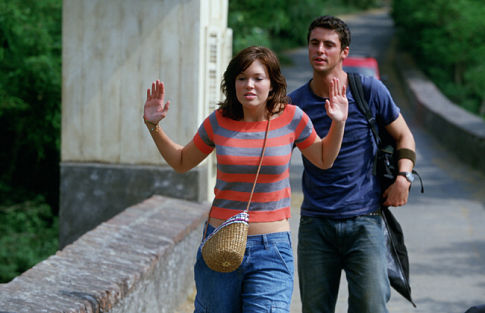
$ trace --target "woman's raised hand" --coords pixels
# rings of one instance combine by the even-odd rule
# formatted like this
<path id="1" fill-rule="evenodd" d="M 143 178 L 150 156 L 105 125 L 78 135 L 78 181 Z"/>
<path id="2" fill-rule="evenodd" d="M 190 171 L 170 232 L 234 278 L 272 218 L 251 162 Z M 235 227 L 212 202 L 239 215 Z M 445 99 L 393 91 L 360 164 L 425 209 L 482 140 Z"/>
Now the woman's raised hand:
<path id="1" fill-rule="evenodd" d="M 168 100 L 165 104 L 164 100 L 165 92 L 164 83 L 158 80 L 152 83 L 152 88 L 147 90 L 147 99 L 144 106 L 144 113 L 143 117 L 145 121 L 154 124 L 158 124 L 167 114 L 169 107 L 170 102 Z"/>
<path id="2" fill-rule="evenodd" d="M 348 100 L 346 97 L 346 87 L 344 83 L 340 88 L 340 83 L 338 78 L 334 77 L 330 83 L 329 92 L 329 100 L 326 100 L 325 105 L 326 110 L 328 115 L 333 121 L 342 122 L 346 121 L 348 113 Z"/>

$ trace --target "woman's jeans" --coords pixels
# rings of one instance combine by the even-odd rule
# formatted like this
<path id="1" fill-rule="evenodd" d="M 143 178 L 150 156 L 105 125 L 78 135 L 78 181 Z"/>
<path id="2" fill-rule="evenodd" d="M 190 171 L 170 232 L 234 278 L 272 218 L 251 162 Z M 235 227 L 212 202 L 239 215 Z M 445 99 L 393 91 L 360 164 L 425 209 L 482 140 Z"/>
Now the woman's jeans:
<path id="1" fill-rule="evenodd" d="M 387 313 L 386 304 L 390 297 L 390 287 L 387 272 L 386 249 L 381 216 L 366 215 L 345 219 L 333 219 L 321 217 L 312 217 L 302 216 L 300 222 L 298 244 L 298 270 L 303 313 L 334 313 L 342 269 L 346 274 L 349 294 L 348 305 L 348 313 Z"/>
<path id="2" fill-rule="evenodd" d="M 197 293 L 195 301 L 195 313 L 204 312 L 212 313 L 289 312 L 293 288 L 293 280 L 294 268 L 290 232 L 279 232 L 261 235 L 248 236 L 246 251 L 242 264 L 236 271 L 229 273 L 219 273 L 208 268 L 203 259 L 199 246 L 196 263 L 194 269 Z M 209 225 L 207 231 L 207 236 L 215 229 Z"/>

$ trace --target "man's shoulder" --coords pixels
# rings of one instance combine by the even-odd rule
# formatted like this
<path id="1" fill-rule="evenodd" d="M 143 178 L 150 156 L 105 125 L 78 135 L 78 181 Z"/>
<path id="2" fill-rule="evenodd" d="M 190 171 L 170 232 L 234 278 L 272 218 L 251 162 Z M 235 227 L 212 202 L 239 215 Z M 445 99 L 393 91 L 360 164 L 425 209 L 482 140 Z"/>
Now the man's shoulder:
<path id="1" fill-rule="evenodd" d="M 354 75 L 357 75 L 357 77 L 361 82 L 364 89 L 364 90 L 368 90 L 379 89 L 383 87 L 385 87 L 380 80 L 375 77 L 366 75 L 363 75 L 359 73 L 352 73 Z M 347 73 L 349 74 L 347 75 L 351 75 L 351 73 Z"/>
<path id="2" fill-rule="evenodd" d="M 372 94 L 385 95 L 389 94 L 389 90 L 383 82 L 377 78 L 372 76 L 367 76 L 361 75 L 361 79 L 364 91 Z"/>

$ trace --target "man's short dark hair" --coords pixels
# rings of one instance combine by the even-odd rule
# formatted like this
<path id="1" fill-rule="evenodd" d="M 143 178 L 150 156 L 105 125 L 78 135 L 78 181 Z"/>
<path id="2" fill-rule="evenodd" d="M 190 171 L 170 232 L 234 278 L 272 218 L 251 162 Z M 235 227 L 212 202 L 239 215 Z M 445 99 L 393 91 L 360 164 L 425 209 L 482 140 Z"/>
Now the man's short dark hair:
<path id="1" fill-rule="evenodd" d="M 351 35 L 350 30 L 347 24 L 342 20 L 333 16 L 325 16 L 321 16 L 313 20 L 309 27 L 307 37 L 307 41 L 309 44 L 310 36 L 312 30 L 319 27 L 322 28 L 333 30 L 338 34 L 340 41 L 342 50 L 347 47 L 350 47 L 351 39 Z"/>

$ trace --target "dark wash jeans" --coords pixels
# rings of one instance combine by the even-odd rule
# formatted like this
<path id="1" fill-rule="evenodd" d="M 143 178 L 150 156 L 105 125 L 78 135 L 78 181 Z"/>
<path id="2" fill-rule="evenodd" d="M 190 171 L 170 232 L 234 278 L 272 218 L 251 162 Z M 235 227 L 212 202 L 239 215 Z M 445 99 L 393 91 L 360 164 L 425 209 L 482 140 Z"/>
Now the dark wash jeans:
<path id="1" fill-rule="evenodd" d="M 342 270 L 345 271 L 348 283 L 349 294 L 348 313 L 387 313 L 386 304 L 390 297 L 390 286 L 387 274 L 386 247 L 381 216 L 361 216 L 344 219 L 333 219 L 322 217 L 313 217 L 301 216 L 298 238 L 298 270 L 303 313 L 334 313 L 337 299 L 340 280 Z"/>
<path id="2" fill-rule="evenodd" d="M 261 235 L 254 235 L 248 236 L 245 254 L 242 264 L 238 269 L 230 273 L 221 273 L 213 271 L 207 267 L 202 257 L 200 246 L 198 250 L 194 270 L 197 293 L 195 301 L 195 313 L 205 312 L 210 313 L 260 313 L 264 312 L 273 313 L 289 313 L 293 288 L 294 266 L 290 232 L 278 232 Z M 213 227 L 209 225 L 207 231 L 207 236 L 213 231 Z"/>

